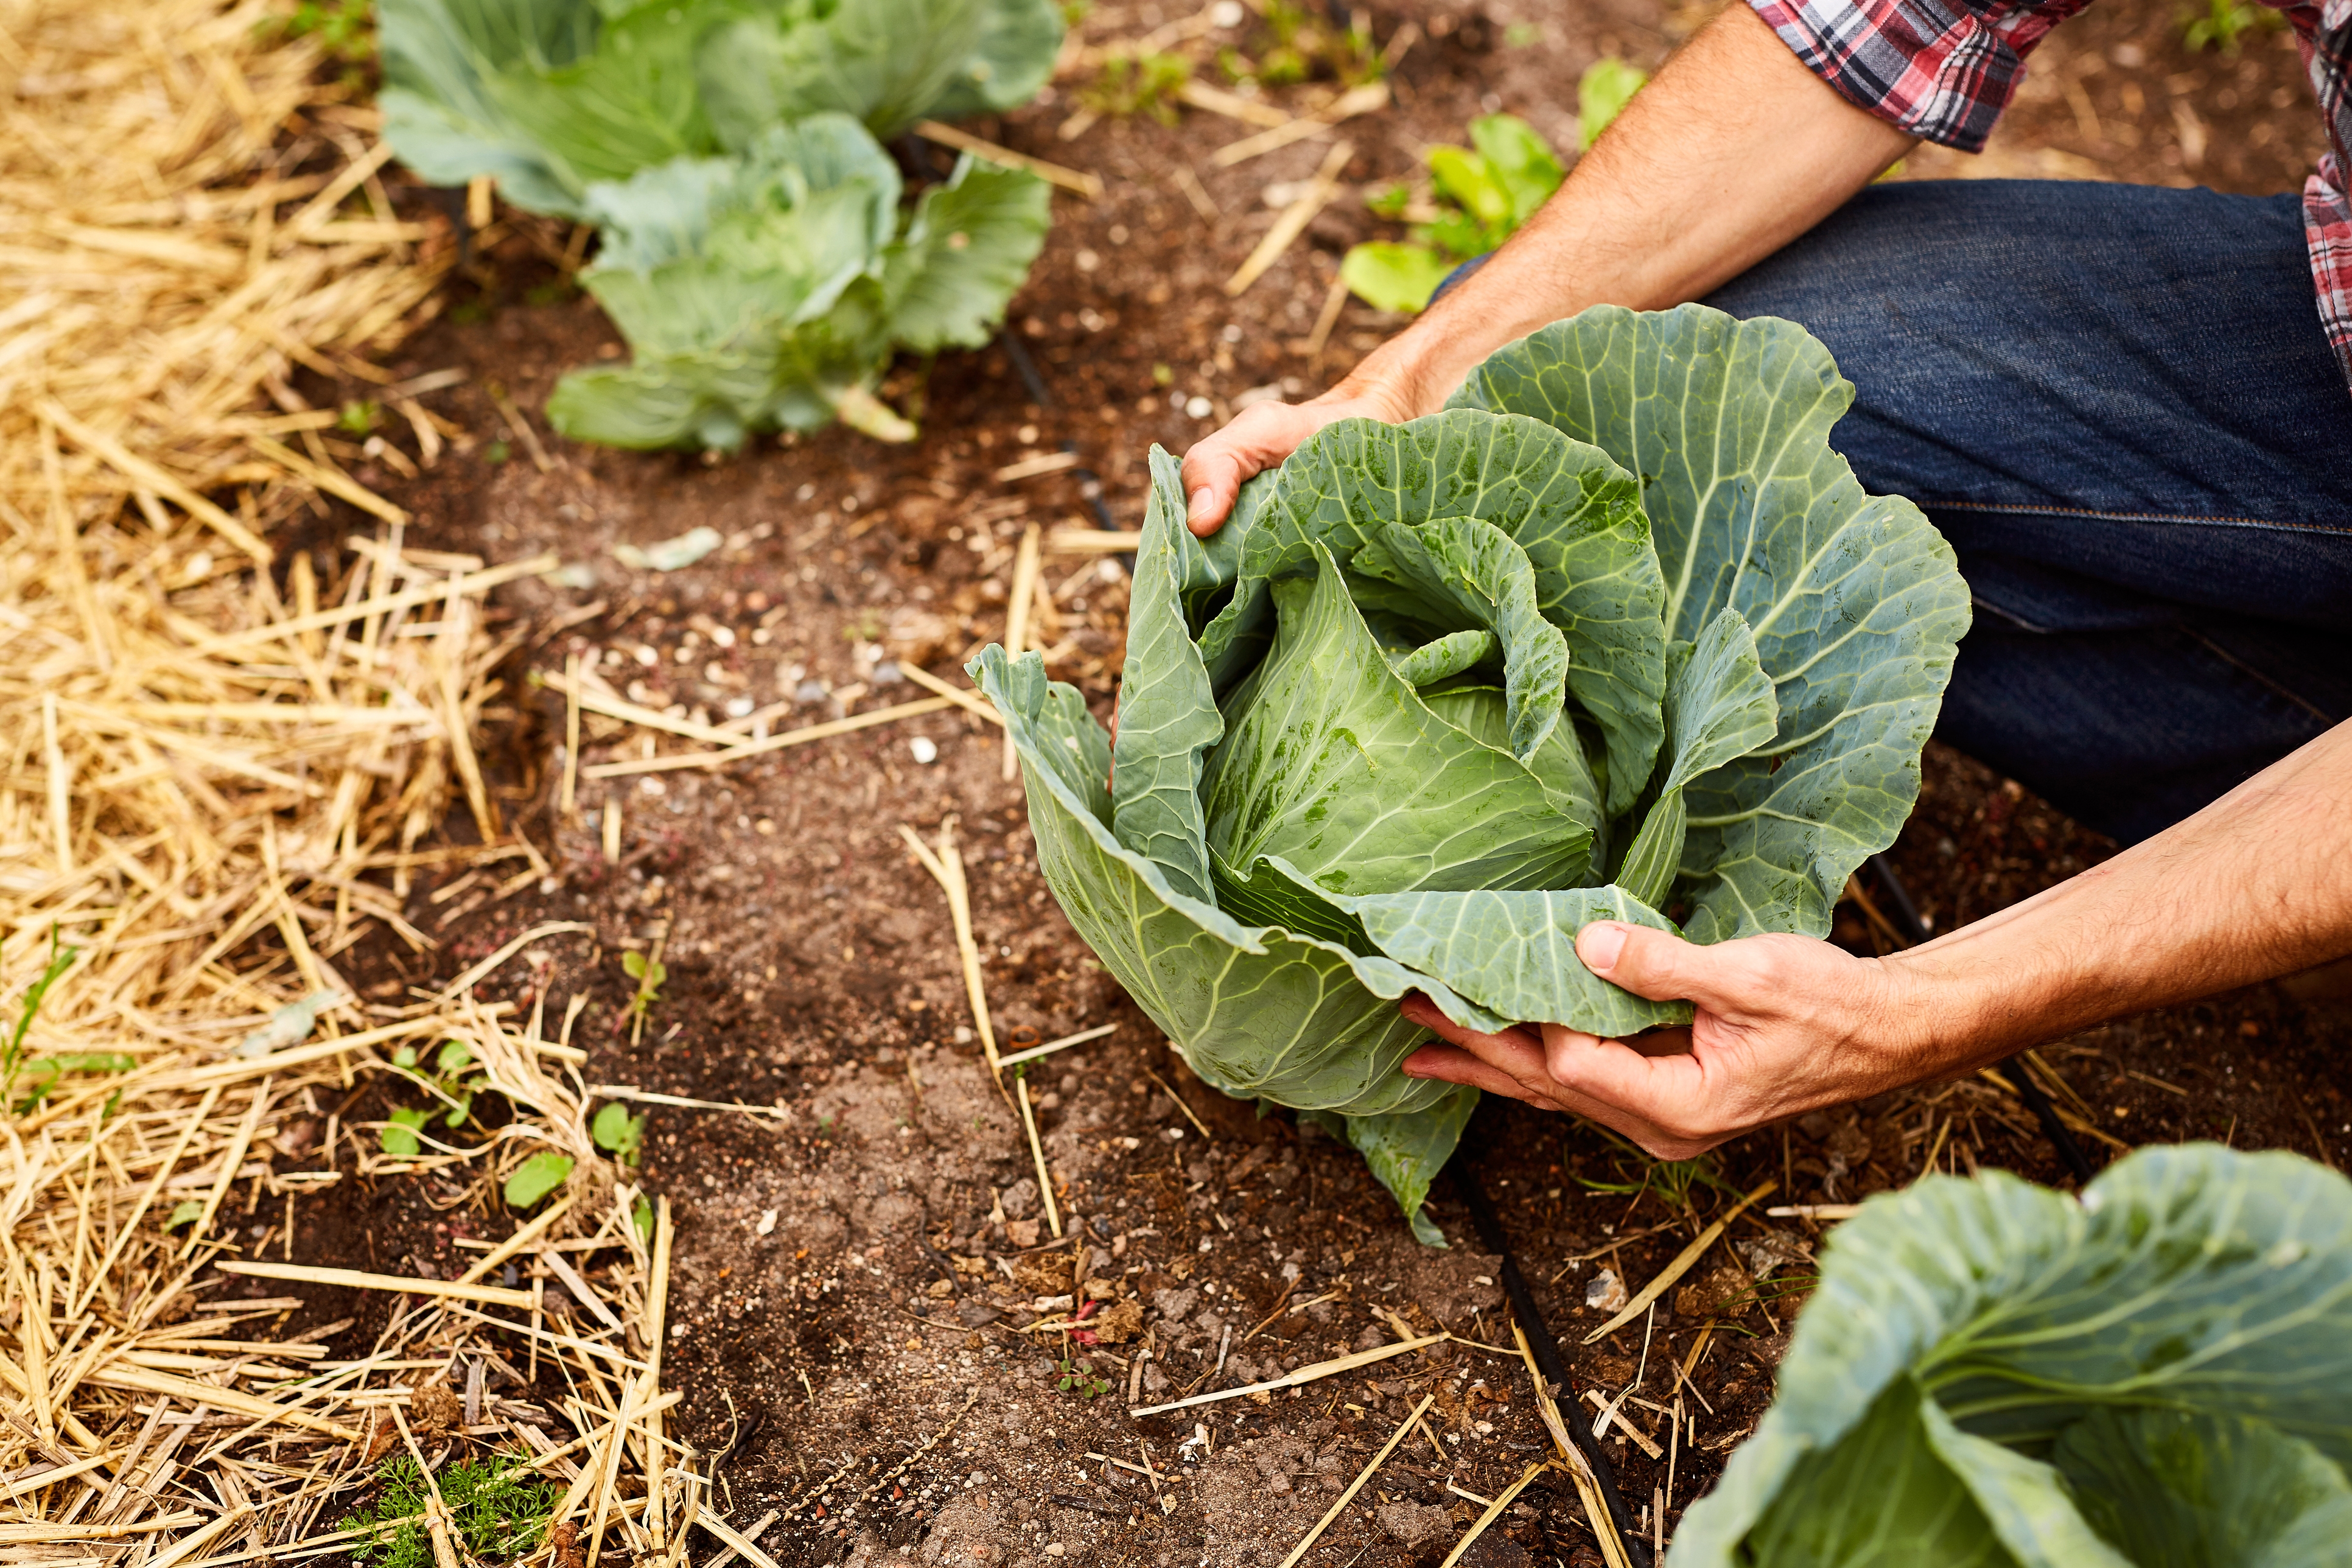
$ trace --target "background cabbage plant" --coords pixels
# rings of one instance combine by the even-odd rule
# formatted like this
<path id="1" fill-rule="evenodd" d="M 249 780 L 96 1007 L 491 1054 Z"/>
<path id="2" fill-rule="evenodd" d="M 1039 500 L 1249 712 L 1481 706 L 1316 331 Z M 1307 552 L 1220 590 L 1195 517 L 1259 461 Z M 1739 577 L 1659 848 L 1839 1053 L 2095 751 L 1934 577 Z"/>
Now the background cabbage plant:
<path id="1" fill-rule="evenodd" d="M 1992 1171 L 1969 1180 L 1936 1176 L 1871 1200 L 1831 1237 L 1820 1279 L 1779 1369 L 1777 1401 L 1675 1535 L 1672 1568 L 2317 1568 L 2352 1562 L 2352 1184 L 2300 1156 L 2196 1145 L 2144 1148 L 2102 1173 L 2077 1200 Z"/>
<path id="2" fill-rule="evenodd" d="M 1331 425 L 1245 488 L 1230 522 L 1204 542 L 1188 533 L 1175 459 L 1154 449 L 1150 503 L 1135 573 L 1116 747 L 1071 687 L 1049 682 L 1038 657 L 986 648 L 970 668 L 1004 717 L 1024 767 L 1041 869 L 1076 928 L 1202 1079 L 1226 1093 L 1299 1108 L 1361 1149 L 1425 1241 L 1440 1241 L 1421 1204 L 1475 1102 L 1474 1090 L 1401 1076 L 1400 1060 L 1429 1037 L 1394 1003 L 1418 990 L 1464 1025 L 1548 1020 L 1615 1036 L 1689 1019 L 1688 1005 L 1640 1000 L 1589 973 L 1573 955 L 1575 931 L 1602 916 L 1682 931 L 1701 942 L 1773 930 L 1823 934 L 1846 877 L 1901 827 L 1969 605 L 1948 546 L 1908 500 L 1864 494 L 1827 437 L 1853 396 L 1823 348 L 1794 324 L 1686 306 L 1663 314 L 1596 308 L 1490 357 L 1440 414 L 1397 426 L 1354 419 Z"/>
<path id="3" fill-rule="evenodd" d="M 592 219 L 588 188 L 681 157 L 747 152 L 774 125 L 821 112 L 847 113 L 886 141 L 920 119 L 1001 111 L 1026 102 L 1048 79 L 1064 31 L 1054 0 L 378 0 L 385 136 L 406 164 L 435 184 L 454 185 L 488 174 L 514 205 L 575 219 Z"/>
<path id="4" fill-rule="evenodd" d="M 877 435 L 897 434 L 869 391 L 898 346 L 921 353 L 982 345 L 1044 243 L 1050 221 L 1047 187 L 1034 175 L 961 158 L 952 175 L 901 215 L 901 176 L 888 155 L 856 119 L 832 112 L 772 128 L 737 158 L 680 160 L 589 189 L 586 209 L 604 237 L 596 260 L 580 278 L 635 348 L 631 365 L 575 370 L 562 377 L 548 405 L 549 421 L 566 437 L 626 447 L 688 446 L 733 450 L 754 430 L 820 428 L 839 415 Z"/>

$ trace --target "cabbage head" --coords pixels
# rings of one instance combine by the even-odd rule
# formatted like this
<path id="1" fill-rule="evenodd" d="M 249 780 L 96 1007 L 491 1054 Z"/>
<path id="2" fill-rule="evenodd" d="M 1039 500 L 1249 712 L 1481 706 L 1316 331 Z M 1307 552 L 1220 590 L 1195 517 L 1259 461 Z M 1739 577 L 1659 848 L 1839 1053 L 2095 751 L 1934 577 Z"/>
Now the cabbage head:
<path id="1" fill-rule="evenodd" d="M 1993 1171 L 1969 1180 L 1935 1175 L 1870 1200 L 1834 1233 L 1778 1375 L 1777 1399 L 1710 1493 L 1689 1509 L 1673 1542 L 1669 1568 L 2345 1568 L 2352 1554 L 2352 1188 L 2338 1173 L 2287 1152 L 2244 1153 L 2200 1143 L 2143 1148 L 2104 1171 L 2076 1199 Z"/>
<path id="2" fill-rule="evenodd" d="M 1573 954 L 1578 929 L 1607 917 L 1716 941 L 1770 931 L 1822 935 L 1851 870 L 1893 840 L 1917 796 L 1919 763 L 1969 610 L 1950 548 L 1910 501 L 1865 494 L 1827 438 L 1853 395 L 1825 350 L 1795 324 L 1687 306 L 1659 314 L 1596 308 L 1498 351 L 1438 414 L 1402 425 L 1337 422 L 1245 487 L 1229 523 L 1205 542 L 1187 532 L 1176 460 L 1155 447 L 1114 745 L 1072 687 L 1048 681 L 1039 658 L 989 647 L 971 666 L 1022 759 L 1040 868 L 1076 929 L 1202 1079 L 1227 1094 L 1297 1108 L 1359 1147 L 1425 1242 L 1443 1243 L 1421 1205 L 1474 1108 L 1475 1090 L 1402 1076 L 1401 1059 L 1431 1037 L 1395 1005 L 1417 991 L 1465 1026 L 1549 1021 L 1613 1037 L 1689 1021 L 1688 1004 L 1646 1002 L 1592 976 Z"/>

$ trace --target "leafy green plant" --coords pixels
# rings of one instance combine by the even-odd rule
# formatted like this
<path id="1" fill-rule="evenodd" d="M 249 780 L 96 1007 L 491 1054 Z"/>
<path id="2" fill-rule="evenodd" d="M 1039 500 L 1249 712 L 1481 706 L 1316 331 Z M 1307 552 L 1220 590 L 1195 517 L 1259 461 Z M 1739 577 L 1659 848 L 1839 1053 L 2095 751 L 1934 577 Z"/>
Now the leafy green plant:
<path id="1" fill-rule="evenodd" d="M 642 1145 L 646 1121 L 644 1114 L 632 1116 L 621 1101 L 608 1101 L 597 1113 L 591 1124 L 591 1134 L 595 1144 L 623 1164 L 634 1168 L 642 1162 Z"/>
<path id="2" fill-rule="evenodd" d="M 1423 309 L 1439 283 L 1460 261 L 1496 249 L 1548 199 L 1564 179 L 1564 170 L 1540 135 L 1516 116 L 1493 114 L 1470 122 L 1471 148 L 1444 145 L 1430 150 L 1428 161 L 1438 200 L 1433 217 L 1413 229 L 1411 243 L 1369 242 L 1353 246 L 1343 258 L 1340 276 L 1354 294 L 1378 309 L 1412 312 Z M 1392 190 L 1374 199 L 1401 216 L 1403 206 Z"/>
<path id="3" fill-rule="evenodd" d="M 1394 1005 L 1417 990 L 1459 1023 L 1484 1029 L 1542 1020 L 1615 1037 L 1689 1021 L 1687 1004 L 1647 1002 L 1600 981 L 1574 958 L 1576 931 L 1600 917 L 1681 931 L 1701 943 L 1771 930 L 1822 935 L 1848 873 L 1894 838 L 1917 795 L 1919 758 L 1970 612 L 1951 550 L 1910 501 L 1865 495 L 1827 438 L 1853 395 L 1822 346 L 1788 321 L 1738 321 L 1696 304 L 1656 314 L 1601 307 L 1532 334 L 1475 370 L 1446 411 L 1403 425 L 1336 422 L 1244 488 L 1231 521 L 1205 542 L 1190 535 L 1175 459 L 1154 450 L 1115 746 L 1074 688 L 1049 682 L 1040 659 L 989 647 L 968 668 L 1003 716 L 1022 763 L 1040 868 L 1076 929 L 1203 1079 L 1227 1094 L 1298 1107 L 1361 1149 L 1424 1239 L 1438 1239 L 1421 1202 L 1474 1105 L 1475 1092 L 1394 1070 L 1429 1036 Z"/>
<path id="4" fill-rule="evenodd" d="M 653 952 L 642 952 L 633 950 L 625 951 L 620 957 L 625 973 L 636 983 L 636 989 L 628 1005 L 628 1016 L 632 1019 L 633 1041 L 638 1037 L 667 977 L 667 966 L 659 960 L 658 943 Z"/>
<path id="5" fill-rule="evenodd" d="M 1057 1392 L 1074 1394 L 1082 1399 L 1088 1401 L 1110 1391 L 1111 1385 L 1107 1380 L 1096 1375 L 1090 1366 L 1066 1356 L 1056 1362 L 1059 1375 L 1055 1385 Z"/>
<path id="6" fill-rule="evenodd" d="M 81 1072 L 120 1072 L 131 1070 L 137 1063 L 121 1053 L 68 1053 L 26 1060 L 24 1044 L 49 991 L 79 958 L 80 949 L 63 946 L 58 930 L 53 926 L 48 957 L 42 971 L 27 987 L 20 1004 L 19 1016 L 0 1047 L 0 1103 L 16 1115 L 25 1115 L 47 1100 L 65 1075 Z M 20 1078 L 29 1080 L 27 1092 L 21 1100 L 16 1097 Z"/>
<path id="7" fill-rule="evenodd" d="M 562 1490 L 559 1484 L 541 1479 L 518 1458 L 498 1457 L 443 1465 L 434 1478 L 465 1554 L 477 1561 L 505 1563 L 521 1558 L 539 1549 Z M 435 1568 L 434 1549 L 423 1521 L 429 1494 L 415 1459 L 403 1455 L 383 1460 L 375 1471 L 376 1496 L 342 1521 L 342 1528 L 366 1531 L 348 1550 L 352 1563 L 361 1568 Z"/>
<path id="8" fill-rule="evenodd" d="M 1641 1155 L 1639 1175 L 1619 1180 L 1577 1176 L 1578 1183 L 1589 1191 L 1631 1196 L 1637 1200 L 1645 1194 L 1655 1192 L 1671 1208 L 1686 1213 L 1690 1211 L 1692 1193 L 1701 1185 L 1738 1196 L 1738 1189 L 1718 1176 L 1712 1158 L 1703 1155 L 1682 1161 L 1655 1160 Z"/>
<path id="9" fill-rule="evenodd" d="M 415 1157 L 423 1152 L 419 1133 L 438 1115 L 448 1129 L 461 1127 L 471 1114 L 473 1100 L 487 1080 L 467 1047 L 457 1041 L 444 1041 L 428 1068 L 415 1047 L 404 1046 L 395 1050 L 391 1065 L 405 1078 L 430 1091 L 439 1103 L 423 1108 L 396 1108 L 388 1113 L 387 1125 L 379 1131 L 379 1144 L 384 1153 L 396 1157 Z"/>
<path id="10" fill-rule="evenodd" d="M 904 440 L 915 432 L 871 394 L 896 347 L 923 352 L 984 342 L 1043 243 L 1049 220 L 1046 186 L 1034 175 L 961 159 L 949 182 L 931 188 L 902 219 L 898 170 L 868 132 L 845 115 L 826 114 L 773 130 L 743 157 L 669 164 L 593 192 L 589 209 L 604 229 L 604 249 L 580 278 L 633 343 L 635 363 L 575 371 L 562 378 L 547 407 L 551 422 L 566 436 L 634 448 L 683 445 L 733 450 L 754 430 L 814 430 L 839 416 L 877 437 Z"/>
<path id="11" fill-rule="evenodd" d="M 1884 1563 L 1934 1568 L 2095 1568 L 2341 1563 L 2352 1532 L 2352 1188 L 2340 1174 L 2295 1155 L 2193 1145 L 2141 1149 L 2100 1173 L 2077 1200 L 1992 1171 L 1972 1179 L 1936 1176 L 1871 1200 L 1829 1240 L 1818 1283 L 1778 1372 L 1779 1396 L 1713 1490 L 1687 1511 L 1674 1542 L 1673 1568 Z"/>
<path id="12" fill-rule="evenodd" d="M 356 437 L 366 437 L 377 428 L 382 417 L 381 405 L 373 399 L 347 400 L 340 409 L 335 426 L 340 432 Z"/>
<path id="13" fill-rule="evenodd" d="M 373 8 L 369 0 L 301 0 L 289 13 L 272 20 L 280 37 L 315 39 L 327 57 L 356 72 L 373 63 L 377 54 Z"/>
<path id="14" fill-rule="evenodd" d="M 530 1208 L 568 1182 L 576 1163 L 571 1156 L 550 1151 L 541 1151 L 528 1157 L 509 1175 L 502 1191 L 507 1205 L 517 1210 Z"/>
<path id="15" fill-rule="evenodd" d="M 2239 53 L 2245 34 L 2275 30 L 2285 25 L 2281 12 L 2243 0 L 2208 0 L 2203 13 L 2190 12 L 2183 25 L 2183 43 L 2191 51 L 2211 48 L 2231 57 Z"/>
<path id="16" fill-rule="evenodd" d="M 748 152 L 771 127 L 821 112 L 847 113 L 886 140 L 927 116 L 950 119 L 1013 108 L 1028 100 L 1048 78 L 1064 29 L 1052 0 L 806 0 L 761 5 L 716 0 L 381 0 L 379 23 L 383 58 L 385 135 L 404 163 L 433 184 L 457 185 L 478 175 L 495 175 L 506 200 L 532 211 L 589 218 L 588 187 L 677 159 Z"/>
<path id="17" fill-rule="evenodd" d="M 1121 53 L 1107 58 L 1096 79 L 1083 89 L 1080 101 L 1097 112 L 1128 118 L 1141 112 L 1169 126 L 1177 122 L 1178 96 L 1191 79 L 1192 63 L 1182 56 L 1162 53 L 1136 56 Z"/>

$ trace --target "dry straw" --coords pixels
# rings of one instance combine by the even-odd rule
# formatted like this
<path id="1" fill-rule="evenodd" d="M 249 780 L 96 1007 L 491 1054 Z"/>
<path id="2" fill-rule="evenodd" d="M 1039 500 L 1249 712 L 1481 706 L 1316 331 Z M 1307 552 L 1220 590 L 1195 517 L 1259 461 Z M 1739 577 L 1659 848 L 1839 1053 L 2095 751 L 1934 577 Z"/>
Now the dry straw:
<path id="1" fill-rule="evenodd" d="M 362 1004 L 341 970 L 363 936 L 429 948 L 404 905 L 417 868 L 504 865 L 457 914 L 545 875 L 546 862 L 506 826 L 473 738 L 512 649 L 486 605 L 492 586 L 549 563 L 505 565 L 404 548 L 404 513 L 352 475 L 361 458 L 403 471 L 433 466 L 457 430 L 415 400 L 450 374 L 399 384 L 372 361 L 431 313 L 440 270 L 424 230 L 392 211 L 373 124 L 257 0 L 15 0 L 0 33 L 0 1046 L 26 1021 L 0 1116 L 0 1445 L 8 1561 L 144 1561 L 150 1568 L 290 1559 L 331 1548 L 371 1464 L 405 1449 L 432 1460 L 466 1444 L 533 1453 L 569 1487 L 566 1517 L 605 1523 L 608 1554 L 670 1551 L 699 1484 L 659 1421 L 667 1215 L 645 1215 L 589 1140 L 579 1054 L 457 986 L 413 1005 Z M 328 1274 L 288 1263 L 310 1205 L 349 1175 L 348 1141 L 369 1174 L 408 1173 L 433 1204 L 477 1204 L 534 1153 L 573 1159 L 561 1208 L 500 1258 L 499 1280 L 455 1300 L 401 1275 L 334 1281 L 394 1295 L 388 1325 L 364 1357 L 332 1361 L 319 1343 L 268 1342 Z M 341 1114 L 383 1049 L 458 1041 L 516 1115 L 496 1136 L 393 1162 Z M 366 383 L 394 440 L 306 402 L 289 382 L 299 368 Z M 270 542 L 298 512 L 331 516 L 325 496 L 366 513 L 368 535 L 279 561 Z M 286 1294 L 233 1299 L 222 1262 L 271 1267 Z M 558 1263 L 571 1296 L 596 1321 L 543 1310 Z M 474 847 L 433 847 L 450 811 L 467 818 Z M 529 1398 L 552 1375 L 571 1391 L 560 1410 Z M 419 1522 L 446 1552 L 448 1522 L 437 1502 Z"/>

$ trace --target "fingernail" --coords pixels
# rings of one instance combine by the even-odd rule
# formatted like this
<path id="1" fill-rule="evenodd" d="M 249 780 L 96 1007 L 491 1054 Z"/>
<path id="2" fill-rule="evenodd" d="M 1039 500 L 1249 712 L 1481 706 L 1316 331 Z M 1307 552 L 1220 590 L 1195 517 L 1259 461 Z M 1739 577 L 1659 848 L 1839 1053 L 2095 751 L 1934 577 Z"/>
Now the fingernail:
<path id="1" fill-rule="evenodd" d="M 1578 955 L 1590 970 L 1604 974 L 1614 967 L 1626 943 L 1628 932 L 1622 925 L 1606 922 L 1597 922 L 1586 927 L 1578 936 L 1576 944 Z"/>
<path id="2" fill-rule="evenodd" d="M 1188 502 L 1188 521 L 1197 521 L 1204 520 L 1212 511 L 1213 505 L 1213 495 L 1210 489 L 1203 487 L 1192 491 Z"/>

